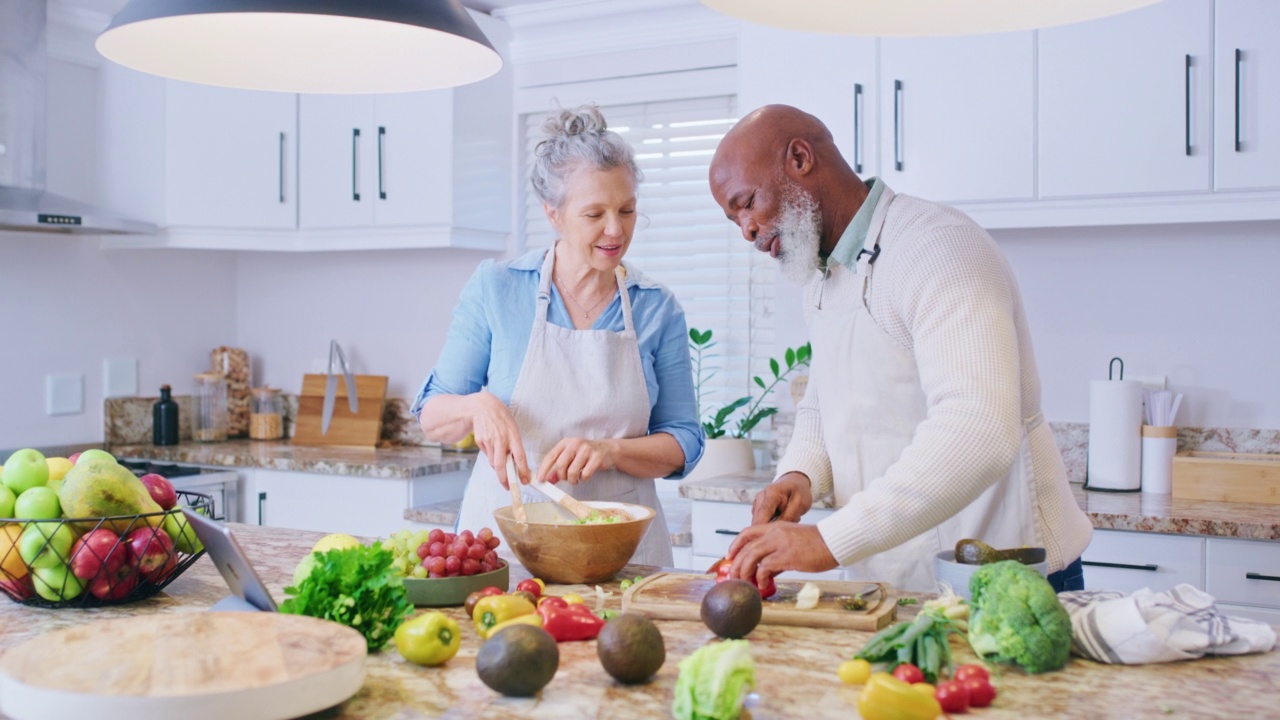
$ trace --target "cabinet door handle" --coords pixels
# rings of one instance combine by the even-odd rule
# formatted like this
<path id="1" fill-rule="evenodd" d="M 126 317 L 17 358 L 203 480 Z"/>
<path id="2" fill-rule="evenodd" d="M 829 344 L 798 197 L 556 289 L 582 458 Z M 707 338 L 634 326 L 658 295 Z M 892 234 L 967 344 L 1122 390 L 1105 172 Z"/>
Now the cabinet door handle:
<path id="1" fill-rule="evenodd" d="M 1083 566 L 1103 567 L 1134 570 L 1148 571 L 1155 572 L 1159 570 L 1159 566 L 1155 564 L 1145 564 L 1141 565 L 1092 561 L 1082 561 Z"/>
<path id="2" fill-rule="evenodd" d="M 284 132 L 279 132 L 279 139 L 278 166 L 278 191 L 279 203 L 283 204 L 285 201 L 285 191 L 284 187 L 285 181 L 284 175 L 285 153 L 285 143 L 286 137 Z"/>
<path id="3" fill-rule="evenodd" d="M 1280 582 L 1280 577 L 1277 576 L 1267 575 L 1251 572 L 1246 572 L 1246 579 L 1255 580 L 1275 581 Z"/>
<path id="4" fill-rule="evenodd" d="M 1238 48 L 1235 51 L 1235 64 L 1234 68 L 1235 74 L 1234 120 L 1235 152 L 1242 152 L 1241 131 L 1241 78 L 1242 50 Z"/>
<path id="5" fill-rule="evenodd" d="M 1191 106 L 1192 56 L 1188 53 L 1185 57 L 1185 152 L 1186 156 L 1192 156 L 1191 120 L 1192 112 Z"/>
<path id="6" fill-rule="evenodd" d="M 858 174 L 862 174 L 862 130 L 861 126 L 862 112 L 862 98 L 863 88 L 861 84 L 855 83 L 854 88 L 854 171 Z"/>
<path id="7" fill-rule="evenodd" d="M 354 201 L 360 201 L 360 195 L 358 191 L 357 176 L 358 178 L 358 142 L 360 135 L 360 130 L 357 128 L 353 128 L 352 143 L 352 193 Z"/>
<path id="8" fill-rule="evenodd" d="M 258 492 L 258 525 L 263 525 L 263 504 L 267 498 L 267 492 Z"/>
<path id="9" fill-rule="evenodd" d="M 385 127 L 381 126 L 378 129 L 378 144 L 377 148 L 378 166 L 378 178 L 379 198 L 383 200 L 387 199 L 387 195 L 385 191 L 384 182 L 383 155 L 383 144 L 386 133 Z"/>
<path id="10" fill-rule="evenodd" d="M 895 170 L 899 171 L 903 171 L 903 164 L 901 150 L 901 102 L 903 94 L 903 83 L 899 80 L 894 80 L 894 150 Z"/>
<path id="11" fill-rule="evenodd" d="M 727 535 L 732 536 L 736 536 L 740 534 L 740 531 L 736 531 L 725 529 L 715 529 L 715 534 Z"/>

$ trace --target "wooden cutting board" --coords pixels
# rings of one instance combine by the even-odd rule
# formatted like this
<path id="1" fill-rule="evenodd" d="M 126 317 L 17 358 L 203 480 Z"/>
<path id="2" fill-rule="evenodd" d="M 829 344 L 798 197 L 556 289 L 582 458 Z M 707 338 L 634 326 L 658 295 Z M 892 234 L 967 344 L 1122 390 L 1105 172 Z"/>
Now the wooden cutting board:
<path id="1" fill-rule="evenodd" d="M 875 631 L 888 625 L 896 618 L 897 592 L 887 583 L 852 582 L 819 580 L 814 582 L 823 590 L 818 606 L 807 610 L 796 610 L 795 605 L 796 594 L 804 586 L 804 581 L 779 580 L 777 594 L 763 602 L 762 624 Z M 624 593 L 622 601 L 623 611 L 634 611 L 656 619 L 700 621 L 701 601 L 706 592 L 716 584 L 712 575 L 676 573 L 658 573 L 642 580 Z M 845 610 L 835 598 L 845 596 L 855 596 L 877 586 L 878 591 L 866 597 L 868 603 L 866 611 Z"/>
<path id="2" fill-rule="evenodd" d="M 339 624 L 303 616 L 246 612 L 202 612 L 175 614 L 150 614 L 120 619 L 94 621 L 35 637 L 6 651 L 0 659 L 0 712 L 14 720 L 170 720 L 178 717 L 184 720 L 272 720 L 297 717 L 340 704 L 363 686 L 366 642 L 358 632 Z"/>
<path id="3" fill-rule="evenodd" d="M 384 406 L 388 383 L 388 376 L 354 375 L 358 400 L 356 414 L 350 411 L 345 378 L 339 374 L 331 423 L 327 433 L 321 433 L 323 407 L 328 375 L 306 373 L 298 402 L 298 411 L 292 439 L 293 444 L 304 445 L 375 447 L 380 439 Z"/>

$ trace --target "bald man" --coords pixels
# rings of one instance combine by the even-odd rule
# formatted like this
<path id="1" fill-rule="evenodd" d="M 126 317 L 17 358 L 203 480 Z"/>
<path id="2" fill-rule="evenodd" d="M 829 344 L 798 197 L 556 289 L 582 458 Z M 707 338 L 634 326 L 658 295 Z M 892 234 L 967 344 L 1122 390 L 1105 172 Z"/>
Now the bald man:
<path id="1" fill-rule="evenodd" d="M 714 198 L 746 239 L 778 260 L 785 275 L 803 286 L 805 317 L 814 352 L 808 389 L 797 409 L 794 433 L 772 484 L 754 498 L 752 525 L 740 534 L 729 551 L 736 577 L 761 582 L 786 570 L 817 572 L 844 566 L 848 579 L 885 581 L 906 590 L 935 592 L 934 557 L 963 538 L 976 538 L 998 548 L 1045 547 L 1051 580 L 1057 590 L 1083 588 L 1080 556 L 1091 539 L 1092 523 L 1072 499 L 1061 455 L 1041 414 L 1039 380 L 1021 296 L 1012 272 L 990 235 L 957 209 L 895 193 L 879 179 L 861 180 L 839 153 L 826 126 L 793 106 L 770 105 L 752 112 L 731 129 L 717 148 L 709 173 Z M 832 497 L 839 510 L 815 525 L 797 524 L 816 499 Z"/>

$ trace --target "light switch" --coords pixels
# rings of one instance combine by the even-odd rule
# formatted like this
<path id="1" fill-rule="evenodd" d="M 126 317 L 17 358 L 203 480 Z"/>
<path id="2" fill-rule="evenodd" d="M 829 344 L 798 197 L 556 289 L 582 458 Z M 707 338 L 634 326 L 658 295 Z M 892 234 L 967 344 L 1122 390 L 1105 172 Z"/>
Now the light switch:
<path id="1" fill-rule="evenodd" d="M 47 375 L 46 379 L 47 395 L 47 415 L 66 415 L 82 413 L 84 408 L 84 379 L 82 374 L 61 374 L 59 375 Z"/>
<path id="2" fill-rule="evenodd" d="M 138 384 L 137 380 L 138 370 L 137 360 L 134 358 L 104 359 L 104 398 L 137 396 L 138 392 Z"/>

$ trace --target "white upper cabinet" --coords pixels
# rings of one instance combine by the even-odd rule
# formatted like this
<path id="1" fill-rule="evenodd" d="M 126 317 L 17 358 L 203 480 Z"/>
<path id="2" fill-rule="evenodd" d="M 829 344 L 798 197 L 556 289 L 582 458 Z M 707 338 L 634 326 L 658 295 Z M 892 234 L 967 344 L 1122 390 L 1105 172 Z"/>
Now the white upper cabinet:
<path id="1" fill-rule="evenodd" d="M 297 200 L 296 154 L 297 104 L 296 95 L 210 87 L 175 81 L 165 81 L 165 182 L 166 201 L 165 224 L 172 226 L 218 226 L 231 228 L 292 229 L 296 224 Z"/>
<path id="2" fill-rule="evenodd" d="M 1043 198 L 1209 191 L 1212 144 L 1213 55 L 1213 0 L 1165 0 L 1146 8 L 1103 19 L 1039 31 L 1039 189 Z"/>
<path id="3" fill-rule="evenodd" d="M 1034 120 L 1035 38 L 1031 31 L 951 38 L 882 38 L 880 54 L 880 144 L 881 176 L 895 190 L 940 202 L 991 201 L 1034 198 Z"/>
<path id="4" fill-rule="evenodd" d="M 868 38 L 810 34 L 742 23 L 739 39 L 739 111 L 742 115 L 766 104 L 785 104 L 794 106 L 820 118 L 832 132 L 837 146 L 851 167 L 863 178 L 878 174 L 876 128 L 878 97 L 876 85 L 876 39 Z"/>
<path id="5" fill-rule="evenodd" d="M 1215 97 L 1214 188 L 1218 190 L 1280 189 L 1280 44 L 1277 40 L 1280 29 L 1280 3 L 1275 0 L 1218 0 L 1215 9 Z"/>
<path id="6" fill-rule="evenodd" d="M 371 155 L 376 128 L 373 97 L 344 95 L 301 95 L 299 101 L 299 173 L 306 181 L 299 211 L 299 228 L 348 228 L 367 227 L 373 224 L 376 189 L 372 186 L 376 181 L 375 159 Z"/>

